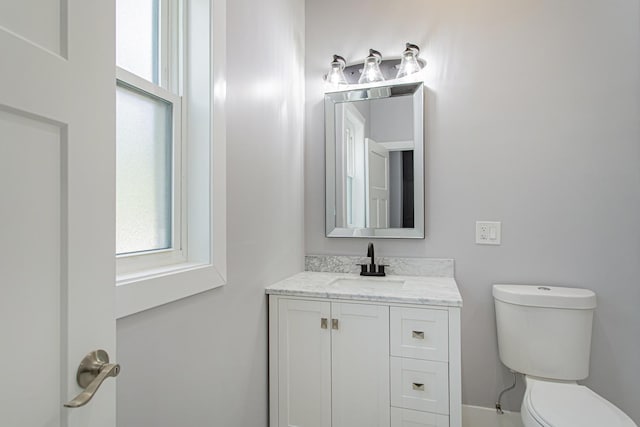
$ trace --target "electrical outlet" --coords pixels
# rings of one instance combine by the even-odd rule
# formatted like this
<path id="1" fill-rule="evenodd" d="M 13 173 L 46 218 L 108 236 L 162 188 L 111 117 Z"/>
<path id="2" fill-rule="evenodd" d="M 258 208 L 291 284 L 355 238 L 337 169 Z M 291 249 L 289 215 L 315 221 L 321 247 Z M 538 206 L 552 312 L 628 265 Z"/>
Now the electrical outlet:
<path id="1" fill-rule="evenodd" d="M 501 245 L 501 222 L 491 221 L 476 221 L 476 244 Z"/>

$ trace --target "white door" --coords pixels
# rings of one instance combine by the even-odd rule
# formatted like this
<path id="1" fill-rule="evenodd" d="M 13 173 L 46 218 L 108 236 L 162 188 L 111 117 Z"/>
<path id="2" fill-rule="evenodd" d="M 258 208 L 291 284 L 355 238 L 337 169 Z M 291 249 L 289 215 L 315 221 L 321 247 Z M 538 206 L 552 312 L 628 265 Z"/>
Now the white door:
<path id="1" fill-rule="evenodd" d="M 278 299 L 278 373 L 279 427 L 331 427 L 331 336 L 329 328 L 330 314 L 330 302 Z"/>
<path id="2" fill-rule="evenodd" d="M 363 304 L 332 303 L 332 427 L 390 427 L 389 375 L 389 307 Z"/>
<path id="3" fill-rule="evenodd" d="M 77 409 L 64 408 L 63 404 L 83 390 L 76 384 L 76 371 L 82 358 L 92 350 L 103 349 L 115 357 L 114 280 L 114 95 L 114 1 L 25 0 L 17 1 L 2 0 L 0 6 L 0 197 L 0 344 L 0 425 L 15 427 L 115 427 L 115 380 L 108 379 L 88 405 Z"/>
<path id="4" fill-rule="evenodd" d="M 365 138 L 365 150 L 366 154 L 365 159 L 366 185 L 367 227 L 374 228 L 389 228 L 389 151 L 381 145 L 369 138 Z"/>

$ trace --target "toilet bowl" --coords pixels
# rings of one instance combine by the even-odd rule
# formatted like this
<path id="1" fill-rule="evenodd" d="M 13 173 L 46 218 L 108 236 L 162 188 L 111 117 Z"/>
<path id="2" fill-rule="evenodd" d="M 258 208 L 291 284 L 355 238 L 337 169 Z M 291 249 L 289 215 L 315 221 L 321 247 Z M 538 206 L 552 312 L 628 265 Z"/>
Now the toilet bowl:
<path id="1" fill-rule="evenodd" d="M 530 377 L 525 377 L 526 385 L 526 390 L 521 409 L 521 415 L 524 427 L 637 427 L 635 423 L 620 409 L 585 386 L 570 382 L 558 382 Z"/>
<path id="2" fill-rule="evenodd" d="M 592 290 L 547 286 L 507 285 L 493 285 L 499 352 L 502 363 L 513 371 L 525 374 L 526 390 L 521 409 L 521 417 L 525 427 L 638 427 L 628 416 L 614 405 L 588 388 L 575 382 L 588 378 L 593 314 L 596 306 L 596 297 Z"/>

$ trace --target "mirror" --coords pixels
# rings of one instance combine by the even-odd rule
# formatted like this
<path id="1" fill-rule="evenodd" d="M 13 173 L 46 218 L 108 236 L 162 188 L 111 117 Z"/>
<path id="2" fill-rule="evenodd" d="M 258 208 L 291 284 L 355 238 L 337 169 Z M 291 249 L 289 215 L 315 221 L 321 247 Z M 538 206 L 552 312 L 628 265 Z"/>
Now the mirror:
<path id="1" fill-rule="evenodd" d="M 326 202 L 326 237 L 401 238 L 424 238 L 424 168 L 423 113 L 424 94 L 423 83 L 406 84 L 359 89 L 325 94 Z"/>

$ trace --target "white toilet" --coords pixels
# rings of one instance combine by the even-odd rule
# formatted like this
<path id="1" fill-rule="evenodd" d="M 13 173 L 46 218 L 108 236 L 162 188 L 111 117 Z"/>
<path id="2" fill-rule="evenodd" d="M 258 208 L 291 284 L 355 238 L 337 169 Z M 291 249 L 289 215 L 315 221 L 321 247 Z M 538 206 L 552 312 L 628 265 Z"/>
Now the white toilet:
<path id="1" fill-rule="evenodd" d="M 495 302 L 499 351 L 501 362 L 512 370 L 525 375 L 526 390 L 521 409 L 521 415 L 525 427 L 638 427 L 627 415 L 611 403 L 586 387 L 575 382 L 588 377 L 593 313 L 596 306 L 596 296 L 591 290 L 557 287 L 495 284 L 492 289 Z"/>

